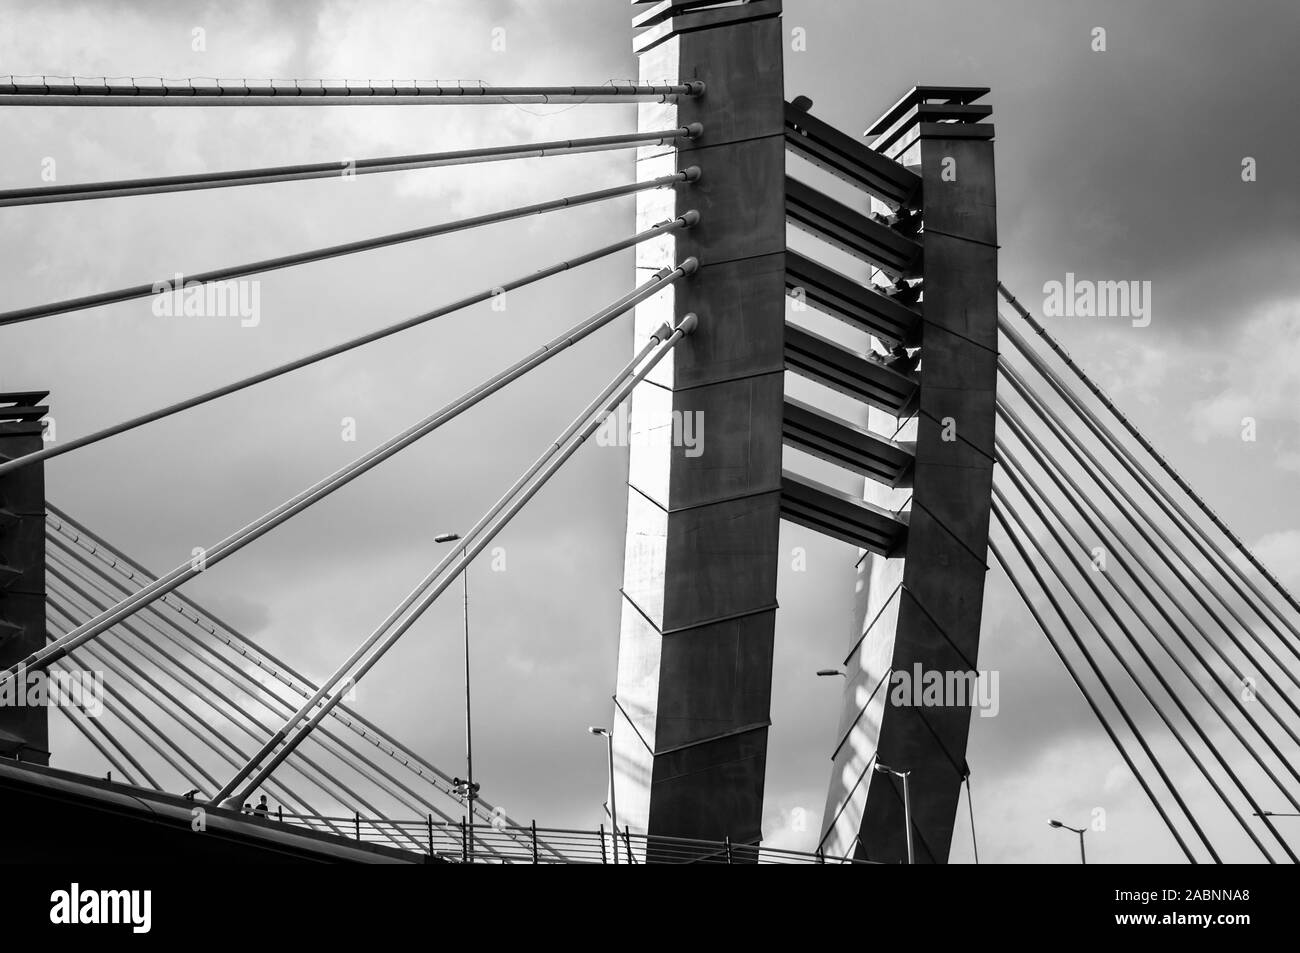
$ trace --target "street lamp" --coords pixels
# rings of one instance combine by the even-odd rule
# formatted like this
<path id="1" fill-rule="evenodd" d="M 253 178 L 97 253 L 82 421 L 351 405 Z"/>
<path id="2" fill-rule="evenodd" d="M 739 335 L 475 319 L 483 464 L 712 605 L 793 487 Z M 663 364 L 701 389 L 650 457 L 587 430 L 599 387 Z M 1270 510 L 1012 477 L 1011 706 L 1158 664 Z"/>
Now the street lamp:
<path id="1" fill-rule="evenodd" d="M 1079 837 L 1081 857 L 1081 863 L 1086 865 L 1086 855 L 1084 843 L 1084 836 L 1086 829 L 1081 829 L 1072 827 L 1063 823 L 1058 820 L 1053 819 L 1049 821 L 1049 826 L 1060 829 L 1065 829 L 1076 833 Z"/>
<path id="2" fill-rule="evenodd" d="M 605 737 L 607 741 L 608 763 L 608 774 L 610 809 L 613 832 L 613 863 L 618 865 L 618 831 L 616 807 L 612 733 L 609 729 L 603 727 L 589 726 L 587 730 L 593 735 Z"/>
<path id="3" fill-rule="evenodd" d="M 905 817 L 905 827 L 908 864 L 914 864 L 914 853 L 912 829 L 909 782 L 910 770 L 899 771 L 878 762 L 874 766 L 876 772 L 890 775 L 902 779 Z"/>
<path id="4" fill-rule="evenodd" d="M 472 856 L 473 841 L 472 832 L 474 820 L 474 802 L 477 792 L 477 786 L 474 781 L 472 754 L 471 687 L 470 676 L 469 607 L 468 584 L 468 562 L 462 568 L 462 575 L 464 595 L 464 612 L 463 617 L 465 676 L 464 680 L 465 700 L 465 726 L 467 773 L 465 787 L 468 819 L 471 831 L 469 850 Z M 456 541 L 462 538 L 457 532 L 441 533 L 433 538 L 436 543 L 446 543 Z"/>

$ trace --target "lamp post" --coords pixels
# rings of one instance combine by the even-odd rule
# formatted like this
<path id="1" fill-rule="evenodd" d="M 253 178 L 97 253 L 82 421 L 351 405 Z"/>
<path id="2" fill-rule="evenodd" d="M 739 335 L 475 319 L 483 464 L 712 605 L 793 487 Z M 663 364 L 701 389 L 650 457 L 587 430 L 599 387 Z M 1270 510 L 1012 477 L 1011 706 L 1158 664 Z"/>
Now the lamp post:
<path id="1" fill-rule="evenodd" d="M 897 777 L 902 780 L 905 818 L 905 827 L 908 864 L 915 864 L 911 817 L 909 781 L 910 770 L 899 771 L 878 762 L 875 765 L 875 771 Z"/>
<path id="2" fill-rule="evenodd" d="M 464 600 L 463 620 L 464 652 L 465 736 L 466 750 L 467 776 L 465 785 L 468 820 L 471 832 L 469 847 L 469 852 L 472 858 L 473 844 L 474 802 L 478 788 L 474 781 L 472 754 L 472 730 L 470 662 L 469 618 L 468 573 L 468 562 L 462 568 Z M 460 540 L 461 536 L 457 533 L 452 532 L 436 535 L 434 541 L 438 543 L 445 543 Z"/>
<path id="3" fill-rule="evenodd" d="M 607 742 L 608 762 L 608 774 L 610 809 L 612 828 L 613 852 L 613 863 L 618 865 L 618 832 L 614 777 L 614 767 L 612 741 L 612 733 L 608 728 L 593 726 L 589 726 L 587 730 L 593 735 L 605 737 Z"/>
<path id="4" fill-rule="evenodd" d="M 1081 857 L 1081 864 L 1086 864 L 1086 855 L 1084 843 L 1084 836 L 1086 829 L 1075 828 L 1068 825 L 1064 824 L 1058 820 L 1053 819 L 1049 821 L 1049 826 L 1060 829 L 1065 829 L 1076 833 L 1079 837 Z"/>

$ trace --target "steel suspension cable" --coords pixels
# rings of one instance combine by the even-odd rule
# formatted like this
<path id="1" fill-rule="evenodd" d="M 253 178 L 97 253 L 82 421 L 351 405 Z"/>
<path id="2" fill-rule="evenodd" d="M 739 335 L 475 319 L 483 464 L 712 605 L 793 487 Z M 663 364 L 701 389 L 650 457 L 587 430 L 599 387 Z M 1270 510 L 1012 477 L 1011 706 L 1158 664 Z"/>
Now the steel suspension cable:
<path id="1" fill-rule="evenodd" d="M 71 83 L 17 83 L 12 75 L 7 83 L 0 83 L 0 106 L 186 106 L 193 107 L 224 106 L 422 105 L 606 104 L 672 101 L 704 94 L 705 82 L 615 85 L 497 86 L 458 83 L 444 86 L 413 81 L 408 85 L 397 85 L 397 81 L 359 83 L 346 81 L 341 85 L 326 85 L 326 80 L 266 80 L 263 85 L 252 85 L 242 79 L 239 86 L 214 84 L 194 86 L 194 80 L 149 80 L 147 85 L 102 82 L 80 85 L 73 76 Z"/>
<path id="2" fill-rule="evenodd" d="M 87 547 L 85 542 L 72 533 L 65 527 L 60 526 L 59 516 L 73 521 L 55 507 L 51 506 L 50 508 L 58 515 L 47 518 L 48 530 L 46 538 L 59 547 L 67 551 L 77 565 L 94 572 L 95 568 L 88 563 L 87 558 L 92 555 L 97 555 L 98 561 L 103 564 L 98 569 L 97 575 L 107 576 L 108 567 L 117 570 L 118 574 L 134 581 L 131 576 L 130 570 L 125 568 L 119 560 L 131 563 L 130 559 L 119 554 L 114 556 L 111 560 L 105 561 L 102 555 L 98 555 L 96 550 L 92 547 Z M 451 824 L 451 819 L 443 812 L 405 785 L 371 761 L 355 749 L 345 743 L 338 740 L 335 735 L 326 729 L 322 729 L 325 733 L 326 737 L 332 739 L 354 757 L 365 762 L 381 775 L 389 780 L 420 802 L 432 812 L 437 814 L 445 821 Z M 396 755 L 395 748 L 384 749 L 381 739 L 382 732 L 370 725 L 370 732 L 358 728 L 349 718 L 338 718 L 363 737 L 399 762 L 403 764 L 415 773 L 423 780 L 434 784 L 435 789 L 450 796 L 450 791 L 438 787 L 436 781 L 423 773 L 419 767 Z M 187 630 L 162 614 L 155 607 L 150 607 L 150 611 L 164 621 L 175 628 L 188 638 L 194 640 L 196 644 L 215 655 L 217 659 L 227 665 L 237 674 L 251 683 L 257 688 L 263 687 L 250 675 L 219 654 L 212 651 L 210 647 L 205 645 Z M 162 631 L 155 625 L 151 623 L 150 627 L 177 643 L 197 658 L 204 662 L 211 668 L 216 669 L 206 659 L 202 659 L 189 645 L 183 643 L 169 632 Z M 87 578 L 82 571 L 72 568 L 78 577 L 84 580 L 101 592 L 105 591 L 102 587 Z M 107 544 L 83 527 L 78 527 L 88 536 L 98 542 L 101 547 L 112 550 Z M 256 664 L 269 674 L 280 676 L 278 669 L 268 669 L 264 662 L 257 660 Z M 156 649 L 152 642 L 141 633 L 137 632 L 128 625 L 127 628 L 148 645 Z M 554 855 L 555 851 L 551 845 L 542 843 L 538 845 L 549 854 Z M 486 843 L 483 848 L 493 855 L 497 853 L 495 846 Z M 408 801 L 398 796 L 398 800 L 410 808 L 415 809 L 418 813 L 422 813 Z M 290 708 L 288 703 L 271 694 L 272 699 L 286 708 Z M 74 542 L 82 550 L 81 554 L 72 551 Z M 65 540 L 60 538 L 59 531 L 69 534 L 69 538 Z M 200 692 L 194 692 L 201 698 L 211 706 L 211 701 L 203 697 Z M 459 844 L 459 838 L 450 838 L 456 842 L 452 846 L 458 850 Z M 499 822 L 495 813 L 488 816 L 495 823 Z M 191 620 L 199 624 L 199 617 L 196 613 Z M 435 767 L 429 766 L 433 774 L 440 774 Z M 335 794 L 341 803 L 346 803 L 346 799 Z M 212 629 L 203 630 L 215 636 L 216 632 Z M 147 571 L 133 563 L 142 572 L 148 575 Z M 445 835 L 446 831 L 439 827 L 439 833 Z M 416 849 L 422 849 L 421 844 L 415 844 Z M 321 773 L 328 777 L 328 773 L 321 769 Z M 484 804 L 486 808 L 490 810 L 492 806 Z M 122 582 L 116 584 L 125 588 Z M 270 730 L 263 724 L 263 730 Z M 316 812 L 307 811 L 308 815 Z M 291 683 L 285 683 L 294 688 Z M 129 752 L 123 752 L 129 757 Z M 418 756 L 411 755 L 417 760 Z M 247 657 L 247 653 L 241 653 Z M 341 760 L 347 761 L 340 756 Z M 177 608 L 173 604 L 172 608 Z M 308 759 L 308 763 L 313 763 Z"/>
<path id="3" fill-rule="evenodd" d="M 651 180 L 598 190 L 516 208 L 419 228 L 189 275 L 173 276 L 163 280 L 66 300 L 0 313 L 0 326 L 161 294 L 180 295 L 193 286 L 213 283 L 449 234 L 487 225 L 504 222 L 665 187 L 680 182 L 693 182 L 699 179 L 699 167 L 693 166 L 686 170 Z"/>
<path id="4" fill-rule="evenodd" d="M 1021 531 L 1024 540 L 1050 568 L 1057 579 L 1145 700 L 1204 777 L 1249 837 L 1271 863 L 1267 849 L 1239 812 L 1161 705 L 1120 652 L 1078 592 L 1070 583 L 1056 561 L 1051 559 L 1046 548 L 1033 534 L 1010 500 L 995 484 L 993 494 Z M 1204 742 L 1222 763 L 1252 807 L 1256 806 L 1250 794 L 1240 783 L 1205 735 Z M 1161 684 L 1199 732 L 1200 728 L 1161 676 Z M 1122 623 L 1121 628 L 1132 643 L 1137 646 L 1137 641 Z M 1081 639 L 1077 643 L 1081 651 L 1091 655 Z M 1093 673 L 1105 683 L 1101 670 L 1098 666 Z M 1053 529 L 1040 514 L 1039 518 L 1049 530 Z M 1290 854 L 1287 844 L 1282 840 L 1282 848 Z M 1031 500 L 1031 507 L 1038 513 L 1036 506 Z"/>
<path id="5" fill-rule="evenodd" d="M 102 640 L 96 648 L 105 667 L 135 690 L 148 697 L 162 710 L 166 711 L 181 728 L 198 739 L 205 747 L 227 762 L 236 760 L 216 744 L 211 735 L 239 754 L 238 748 L 219 732 L 203 732 L 200 727 L 206 724 L 191 707 L 120 651 Z M 51 577 L 59 583 L 58 587 L 49 587 L 50 604 L 66 617 L 74 619 L 73 588 L 55 565 L 47 567 Z M 169 739 L 177 750 L 207 781 L 215 786 L 215 779 L 173 739 Z M 295 802 L 313 812 L 306 804 L 281 782 L 276 785 L 280 790 L 275 792 L 282 800 Z M 177 710 L 191 719 L 188 726 L 177 714 Z M 170 710 L 163 708 L 163 700 L 174 707 Z M 141 682 L 153 690 L 152 694 L 141 687 Z M 115 660 L 108 663 L 105 657 Z"/>
<path id="6" fill-rule="evenodd" d="M 657 224 L 630 237 L 471 295 L 433 310 L 311 353 L 233 382 L 79 437 L 0 463 L 0 476 L 22 467 L 73 451 L 223 397 L 447 315 L 565 271 L 600 259 L 674 229 L 691 227 L 699 221 L 699 213 L 692 210 L 672 220 Z"/>
<path id="7" fill-rule="evenodd" d="M 8 207 L 234 187 L 272 183 L 454 166 L 507 160 L 585 154 L 696 139 L 704 130 L 699 122 L 676 129 L 526 144 L 321 163 L 288 165 L 284 166 L 16 189 L 0 190 L 0 207 Z"/>
<path id="8" fill-rule="evenodd" d="M 1052 388 L 1083 421 L 1106 449 L 1111 452 L 1141 489 L 1152 499 L 1175 527 L 1188 538 L 1208 563 L 1214 566 L 1237 595 L 1256 614 L 1287 649 L 1300 661 L 1300 649 L 1277 626 L 1272 617 L 1259 607 L 1237 582 L 1237 574 L 1224 567 L 1233 561 L 1212 539 L 1207 543 L 1187 527 L 1195 524 L 1175 500 L 1172 506 L 1164 499 L 1168 495 L 1123 445 L 1111 435 L 1076 393 L 1037 355 L 1028 350 L 1028 344 L 1012 330 L 1004 329 Z M 1215 594 L 1240 625 L 1248 625 L 1214 586 Z M 1300 631 L 1274 608 L 1270 606 L 1295 638 L 1300 639 Z M 1162 537 L 1169 546 L 1174 546 L 1162 532 Z M 1260 600 L 1268 604 L 1256 588 Z"/>
<path id="9" fill-rule="evenodd" d="M 70 724 L 109 762 L 110 767 L 118 771 L 126 782 L 134 786 L 139 786 L 131 774 L 90 730 L 88 726 L 93 725 L 108 739 L 112 739 L 111 735 L 103 725 L 99 724 L 99 719 L 86 714 L 83 721 L 82 717 L 76 714 L 76 706 L 63 706 L 60 710 L 64 713 Z M 64 666 L 60 665 L 58 669 L 62 670 Z"/>
<path id="10" fill-rule="evenodd" d="M 1236 534 L 1127 418 L 1103 391 L 1069 355 L 1063 348 L 1000 281 L 999 291 L 1007 302 L 1035 331 L 1139 444 L 1152 457 L 1183 492 L 1187 494 L 1197 506 L 1296 612 L 1300 612 L 1300 602 L 1250 550 Z M 1262 601 L 1285 622 L 1285 618 L 1243 572 L 1240 576 Z M 1199 531 L 1207 542 L 1212 542 L 1203 529 L 1183 512 L 1184 518 Z M 1224 556 L 1224 561 L 1235 566 L 1233 561 Z M 1177 505 L 1172 496 L 1166 494 L 1171 503 Z"/>
<path id="11" fill-rule="evenodd" d="M 575 420 L 559 439 L 553 442 L 478 521 L 463 536 L 460 551 L 486 526 L 554 455 L 560 447 L 599 407 L 654 349 L 662 342 L 662 338 L 652 336 L 606 388 Z M 326 697 L 347 673 L 384 635 L 457 558 L 454 551 L 443 558 L 388 615 L 343 664 L 338 667 L 333 675 L 319 686 L 315 694 L 307 700 L 291 720 L 295 723 L 303 718 Z M 266 755 L 278 742 L 273 738 L 267 745 Z M 281 731 L 286 732 L 292 726 L 286 725 Z"/>
<path id="12" fill-rule="evenodd" d="M 264 745 L 257 755 L 245 765 L 214 800 L 230 794 L 265 758 L 273 754 L 277 747 L 302 720 L 332 692 L 334 688 L 415 602 L 450 564 L 455 557 L 452 553 L 442 559 L 341 665 L 334 672 L 285 722 Z M 498 500 L 491 510 L 463 535 L 466 546 L 487 523 L 557 451 L 559 446 L 623 382 L 662 340 L 652 336 L 600 395 L 566 431 L 562 439 L 553 443 Z"/>
<path id="13" fill-rule="evenodd" d="M 1300 660 L 1300 648 L 1284 634 L 1271 617 L 1245 591 L 1238 583 L 1239 578 L 1251 582 L 1220 546 L 1204 533 L 1192 532 L 1201 528 L 1164 487 L 1149 474 L 1127 448 L 1110 433 L 1078 394 L 1038 355 L 1028 348 L 1028 343 L 1011 329 L 1003 329 L 1050 386 L 1083 421 L 1106 449 L 1111 452 L 1136 484 L 1153 500 L 1178 531 L 1188 538 L 1209 564 L 1217 568 L 1219 573 L 1240 599 L 1255 612 L 1269 629 L 1296 658 Z M 1295 639 L 1300 637 L 1300 631 L 1251 584 L 1258 600 L 1270 608 Z M 1225 597 L 1214 588 L 1219 601 L 1240 625 L 1247 625 Z M 1167 545 L 1174 545 L 1161 533 Z"/>
<path id="14" fill-rule="evenodd" d="M 242 684 L 220 669 L 195 647 L 203 648 L 255 690 L 249 697 L 257 701 L 273 716 L 276 708 L 266 700 L 291 711 L 292 707 L 287 701 L 270 692 L 250 674 L 194 637 L 176 623 L 150 607 L 144 622 L 159 635 L 165 638 L 216 675 L 225 679 L 237 692 Z M 348 765 L 347 755 L 395 785 L 409 796 L 411 800 L 384 790 L 409 809 L 421 813 L 436 813 L 444 822 L 453 823 L 450 816 L 389 773 L 364 754 L 340 739 L 327 728 L 322 728 L 323 736 L 333 744 L 333 749 L 321 741 L 321 748 Z M 263 732 L 271 731 L 271 727 L 253 713 L 246 711 L 215 684 L 199 675 L 129 623 L 123 626 L 153 652 L 155 657 L 168 661 L 218 698 L 229 710 L 222 710 L 190 686 L 191 691 L 224 717 L 235 711 Z M 110 606 L 118 597 L 105 587 L 105 582 L 115 588 L 126 587 L 107 578 L 105 571 L 92 566 L 75 552 L 72 545 L 51 531 L 46 538 L 65 555 L 52 555 L 52 563 L 74 574 L 97 593 L 93 600 L 101 606 L 105 598 Z M 347 803 L 346 798 L 328 788 L 335 780 L 328 771 L 305 755 L 302 762 L 312 771 L 301 771 L 306 779 L 341 804 Z M 298 798 L 305 815 L 318 812 Z M 260 735 L 241 726 L 245 733 L 255 739 Z M 151 621 L 155 616 L 167 625 L 166 629 Z M 170 627 L 182 632 L 183 638 L 171 632 Z"/>
<path id="15" fill-rule="evenodd" d="M 215 779 L 185 751 L 179 743 L 161 730 L 156 723 L 127 701 L 124 696 L 119 695 L 119 700 L 131 715 L 149 726 L 165 746 L 170 748 L 191 767 L 185 768 L 140 730 L 139 726 L 129 721 L 124 714 L 119 716 L 152 751 L 161 757 L 192 787 L 201 791 L 205 784 L 215 787 Z M 132 676 L 97 653 L 106 646 L 101 645 L 92 650 L 87 650 L 89 659 L 107 673 L 111 673 L 125 684 L 143 695 L 148 694 Z M 72 624 L 75 619 L 74 608 L 71 603 L 63 601 L 68 597 L 51 588 L 48 606 Z M 303 801 L 276 790 L 285 786 L 267 784 L 268 788 L 284 803 L 295 801 L 301 805 Z M 188 733 L 200 738 L 208 748 L 220 756 L 221 752 L 198 731 L 189 728 Z M 108 653 L 139 674 L 139 669 L 125 660 L 121 654 L 108 649 Z M 341 836 L 346 836 L 343 831 L 326 820 L 322 822 L 328 830 Z M 173 716 L 182 729 L 185 724 Z M 166 698 L 171 693 L 159 692 Z M 164 789 L 155 782 L 156 790 Z M 157 698 L 151 698 L 157 706 Z M 194 772 L 203 776 L 199 779 Z M 316 816 L 313 810 L 309 816 Z"/>
<path id="16" fill-rule="evenodd" d="M 1209 582 L 1195 565 L 1184 558 L 1183 565 L 1202 585 L 1196 586 L 1190 583 L 1168 553 L 1178 551 L 1173 543 L 1076 435 L 1069 431 L 1056 413 L 1002 357 L 998 360 L 1003 377 L 1048 425 L 1056 438 L 1094 479 L 1113 504 L 1123 513 L 1155 553 L 1240 651 L 1254 664 L 1258 665 L 1232 629 L 1205 599 L 1200 590 L 1212 588 Z M 1216 592 L 1216 596 L 1246 633 L 1293 683 L 1300 687 L 1300 678 L 1285 665 L 1222 597 Z M 1270 676 L 1264 666 L 1259 666 L 1260 672 L 1288 706 L 1300 716 L 1300 709 Z M 1157 546 L 1147 531 L 1148 525 L 1166 545 Z M 1116 492 L 1127 504 L 1127 509 L 1120 504 Z"/>
<path id="17" fill-rule="evenodd" d="M 221 620 L 204 611 L 183 595 L 170 593 L 144 611 L 146 616 L 160 620 L 168 629 L 150 625 L 198 659 L 197 646 L 257 688 L 290 713 L 293 705 L 269 691 L 249 674 L 206 643 L 205 639 L 174 619 L 177 614 L 204 634 L 213 637 L 293 692 L 305 698 L 315 686 L 292 668 Z M 75 562 L 108 580 L 110 571 L 122 578 L 111 583 L 121 590 L 130 591 L 126 583 L 138 585 L 137 574 L 152 582 L 153 574 L 47 501 L 47 539 L 72 554 Z M 450 776 L 343 704 L 330 713 L 335 720 L 445 796 L 458 800 L 452 786 Z M 322 733 L 352 757 L 370 767 L 408 793 L 448 824 L 456 823 L 442 810 L 409 788 L 325 727 Z M 491 824 L 517 824 L 483 797 L 474 798 L 473 812 Z M 538 847 L 551 856 L 559 856 L 551 844 L 538 840 Z M 165 605 L 173 612 L 164 614 L 158 606 Z M 167 631 L 173 628 L 185 641 Z M 458 834 L 453 846 L 459 849 Z M 211 662 L 204 659 L 209 668 L 215 669 Z"/>
<path id="18" fill-rule="evenodd" d="M 995 541 L 989 538 L 990 551 L 1011 582 L 1022 602 L 1029 611 L 1102 727 L 1190 863 L 1197 864 L 1197 860 L 1123 743 L 1080 676 L 1030 597 L 1023 583 L 1000 551 Z M 1055 598 L 1045 586 L 1030 560 L 1002 518 L 995 504 L 992 513 L 1049 600 L 1066 625 L 1070 625 Z M 1213 857 L 1215 852 L 1201 832 L 1201 839 Z M 1158 763 L 1151 759 L 1159 773 Z M 1162 773 L 1165 783 L 1170 784 Z"/>
<path id="19" fill-rule="evenodd" d="M 1074 587 L 1069 582 L 1059 564 L 1050 558 L 1043 544 L 1030 534 L 1031 545 L 1038 551 L 1109 650 L 1236 820 L 1266 856 L 1263 844 L 1174 723 L 1123 656 Z M 1201 741 L 1252 808 L 1261 810 L 1254 797 L 1181 699 L 1089 574 L 1085 571 L 1079 573 L 1166 693 Z M 1002 467 L 1036 516 L 1068 558 L 1070 548 L 1017 473 L 1018 463 Z M 1247 746 L 1268 777 L 1294 806 L 1300 808 L 1286 788 L 1251 748 Z M 1015 519 L 1020 520 L 1015 508 L 995 483 L 993 492 Z M 1272 825 L 1267 824 L 1283 849 L 1296 861 L 1285 841 Z M 1021 523 L 1021 528 L 1028 534 L 1028 527 Z"/>
<path id="20" fill-rule="evenodd" d="M 1174 604 L 1235 676 L 1244 681 L 1244 672 L 1233 662 L 1132 547 L 1095 504 L 1091 503 L 1078 483 L 1055 461 L 1048 458 L 1037 438 L 1028 429 L 1013 410 L 999 401 L 996 408 L 999 416 L 1012 430 L 1061 493 L 1069 499 L 1098 539 L 1108 539 L 1096 520 L 1103 522 L 1115 549 L 1120 550 L 1149 575 L 1168 600 Z M 1216 683 L 1220 680 L 1209 661 L 1196 647 L 1132 568 L 1127 566 L 1132 580 L 1174 633 Z M 1297 770 L 1234 692 L 1223 685 L 1224 692 L 1272 751 L 1295 777 Z M 1264 698 L 1259 697 L 1265 709 L 1289 737 L 1300 746 L 1300 738 Z M 1134 613 L 1147 622 L 1132 599 L 1111 574 L 1106 574 L 1111 585 Z M 1148 621 L 1146 626 L 1176 662 L 1176 657 Z M 1066 526 L 1082 549 L 1089 547 L 1067 521 Z M 1205 694 L 1201 684 L 1185 671 L 1189 679 Z M 1019 473 L 1027 472 L 1020 466 Z"/>
<path id="21" fill-rule="evenodd" d="M 689 258 L 674 269 L 662 268 L 652 280 L 538 349 L 436 413 L 405 430 L 269 512 L 207 550 L 202 558 L 184 562 L 103 614 L 84 623 L 59 640 L 7 669 L 0 677 L 1 685 L 22 668 L 43 665 L 60 657 L 67 649 L 85 643 L 116 623 L 241 548 L 374 467 L 521 376 L 560 353 L 635 306 L 699 268 L 697 259 Z"/>
<path id="22" fill-rule="evenodd" d="M 164 596 L 148 610 L 177 631 L 248 678 L 252 677 L 216 652 L 199 637 L 161 611 L 157 606 L 164 605 L 206 634 L 220 641 L 267 675 L 301 697 L 308 697 L 316 686 L 292 667 L 180 593 L 173 592 Z M 375 724 L 341 703 L 332 713 L 335 720 L 447 796 L 454 797 L 450 776 L 384 732 Z M 105 574 L 110 570 L 136 586 L 140 584 L 138 576 L 151 583 L 155 577 L 148 569 L 116 550 L 101 537 L 47 501 L 47 524 L 72 545 L 79 547 L 88 556 L 93 556 L 103 565 Z M 494 819 L 493 807 L 487 800 L 475 797 L 475 810 L 486 820 Z M 117 583 L 122 590 L 130 591 L 124 583 Z"/>
<path id="23" fill-rule="evenodd" d="M 165 700 L 190 719 L 191 724 L 186 726 L 173 710 L 168 714 L 226 762 L 237 767 L 247 755 L 221 732 L 211 733 L 230 750 L 219 750 L 200 727 L 206 724 L 193 709 L 102 639 L 99 646 L 152 688 Z M 251 720 L 251 716 L 232 703 L 224 710 L 179 676 L 176 669 L 186 672 L 200 684 L 205 683 L 185 666 L 165 652 L 130 622 L 123 622 L 123 628 L 155 653 L 152 657 L 125 640 L 121 642 L 122 649 L 133 649 L 140 658 L 151 662 L 220 716 L 236 724 L 231 714 L 237 712 Z M 305 763 L 324 778 L 324 782 L 300 771 L 305 779 L 327 796 L 347 805 L 349 797 L 372 813 L 382 813 L 353 790 L 330 775 L 314 761 L 305 758 Z M 74 570 L 56 556 L 47 562 L 47 571 L 60 585 L 96 611 L 101 610 L 100 600 L 68 575 Z M 283 802 L 296 804 L 306 815 L 318 814 L 318 810 L 281 780 L 277 795 Z M 162 661 L 171 662 L 175 670 L 163 670 Z M 241 729 L 252 738 L 257 738 L 254 732 L 240 725 Z"/>
<path id="24" fill-rule="evenodd" d="M 133 704 L 124 695 L 119 693 L 116 700 L 136 720 L 130 723 L 125 716 L 118 716 L 150 749 L 167 763 L 188 784 L 195 788 L 202 788 L 206 782 L 199 779 L 202 769 L 186 755 L 182 749 L 162 732 Z M 93 649 L 88 649 L 78 655 L 93 664 L 96 670 L 117 672 L 116 667 L 103 661 Z M 49 599 L 46 606 L 66 620 L 69 628 L 75 624 L 75 615 L 55 600 Z M 168 746 L 183 760 L 187 761 L 196 771 L 192 772 L 190 767 L 184 766 L 163 749 Z M 156 742 L 141 729 L 146 724 L 162 744 Z M 56 625 L 51 621 L 47 626 L 58 634 L 65 631 L 64 627 Z M 104 703 L 106 711 L 113 711 L 106 697 Z M 122 681 L 130 684 L 130 680 L 124 677 Z M 80 660 L 72 663 L 80 666 Z"/>
<path id="25" fill-rule="evenodd" d="M 101 719 L 87 714 L 86 723 L 95 726 L 108 742 L 114 747 L 139 775 L 147 785 L 155 790 L 162 791 L 161 786 L 126 747 L 101 723 Z M 79 664 L 74 656 L 70 654 L 65 660 L 55 666 L 66 674 L 75 671 L 71 666 Z M 130 783 L 137 784 L 121 765 L 116 765 L 124 776 L 129 779 Z M 105 711 L 111 711 L 106 698 L 101 700 Z"/>
<path id="26" fill-rule="evenodd" d="M 327 688 L 336 683 L 368 650 L 368 654 L 350 677 L 350 685 L 356 685 L 477 555 L 573 454 L 599 426 L 604 417 L 595 412 L 603 403 L 606 414 L 616 409 L 631 392 L 699 321 L 694 314 L 688 314 L 676 328 L 669 328 L 666 323 L 654 332 L 645 348 L 620 373 L 524 474 L 499 502 L 468 531 L 458 564 L 448 571 L 437 585 L 428 586 L 438 569 L 421 581 L 402 604 L 409 605 L 418 598 L 405 619 L 391 628 L 381 643 L 378 639 L 389 625 L 387 620 L 322 687 Z M 319 723 L 341 699 L 341 692 L 335 691 L 322 701 L 316 713 L 290 736 L 266 765 L 253 776 L 243 790 L 249 790 L 270 774 Z M 251 761 L 222 791 L 215 800 L 228 796 L 257 765 Z M 266 757 L 292 725 L 286 724 L 259 754 L 257 762 Z M 650 347 L 654 347 L 639 369 L 629 374 Z M 536 474 L 531 484 L 520 489 L 530 474 Z M 443 568 L 455 554 L 450 554 L 438 565 Z M 505 500 L 516 493 L 515 499 L 502 510 Z M 495 523 L 487 525 L 494 514 L 498 514 Z M 299 720 L 306 713 L 300 708 Z"/>

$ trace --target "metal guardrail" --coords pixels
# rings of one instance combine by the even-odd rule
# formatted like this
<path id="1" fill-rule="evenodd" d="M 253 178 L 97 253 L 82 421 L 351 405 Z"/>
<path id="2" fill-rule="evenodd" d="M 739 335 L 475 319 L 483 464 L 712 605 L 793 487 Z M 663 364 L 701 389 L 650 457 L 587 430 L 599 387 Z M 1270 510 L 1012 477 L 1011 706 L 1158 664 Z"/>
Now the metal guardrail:
<path id="1" fill-rule="evenodd" d="M 616 833 L 602 826 L 597 831 L 530 826 L 449 823 L 431 818 L 404 820 L 364 817 L 360 815 L 334 817 L 302 815 L 286 812 L 269 814 L 270 819 L 317 829 L 329 822 L 361 841 L 392 845 L 395 841 L 408 850 L 418 842 L 429 856 L 455 863 L 545 864 L 861 864 L 873 862 L 844 857 L 747 844 L 637 834 L 625 829 Z"/>

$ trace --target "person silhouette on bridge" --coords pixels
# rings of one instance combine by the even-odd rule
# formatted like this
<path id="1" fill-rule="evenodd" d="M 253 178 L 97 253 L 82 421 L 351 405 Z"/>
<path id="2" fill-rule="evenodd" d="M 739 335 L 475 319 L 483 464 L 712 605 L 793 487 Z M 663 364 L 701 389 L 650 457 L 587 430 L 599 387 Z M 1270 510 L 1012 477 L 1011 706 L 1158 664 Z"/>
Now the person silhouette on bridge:
<path id="1" fill-rule="evenodd" d="M 269 807 L 267 801 L 267 797 L 264 793 L 260 798 L 259 802 L 253 810 L 254 814 L 264 819 L 269 816 Z"/>
<path id="2" fill-rule="evenodd" d="M 906 348 L 901 345 L 895 345 L 890 352 L 888 358 L 884 360 L 885 366 L 901 373 L 909 373 L 914 370 L 919 362 L 919 352 L 915 355 L 909 354 Z"/>
<path id="3" fill-rule="evenodd" d="M 914 370 L 919 362 L 920 354 L 911 355 L 906 348 L 901 345 L 894 345 L 888 353 L 882 353 L 873 347 L 868 356 L 869 360 L 901 373 L 909 373 Z"/>

